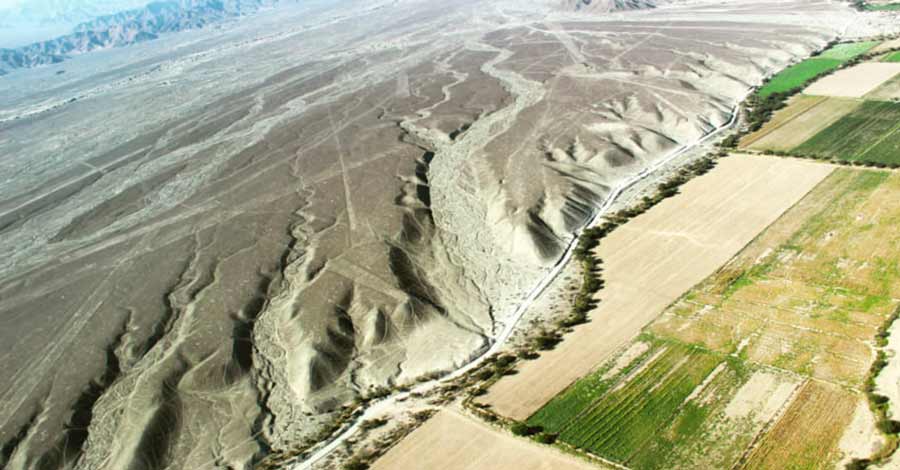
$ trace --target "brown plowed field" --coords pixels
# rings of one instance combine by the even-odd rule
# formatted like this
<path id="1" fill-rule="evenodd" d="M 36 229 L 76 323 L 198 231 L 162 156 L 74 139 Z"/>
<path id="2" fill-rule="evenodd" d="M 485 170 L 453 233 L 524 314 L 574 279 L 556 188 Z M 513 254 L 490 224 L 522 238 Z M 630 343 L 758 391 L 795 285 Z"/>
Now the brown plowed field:
<path id="1" fill-rule="evenodd" d="M 518 438 L 494 428 L 487 424 L 448 409 L 436 415 L 401 442 L 373 465 L 372 470 L 421 470 L 425 469 L 458 470 L 509 469 L 520 470 L 595 470 L 603 468 L 563 453 L 551 447 L 538 445 L 526 439 Z"/>

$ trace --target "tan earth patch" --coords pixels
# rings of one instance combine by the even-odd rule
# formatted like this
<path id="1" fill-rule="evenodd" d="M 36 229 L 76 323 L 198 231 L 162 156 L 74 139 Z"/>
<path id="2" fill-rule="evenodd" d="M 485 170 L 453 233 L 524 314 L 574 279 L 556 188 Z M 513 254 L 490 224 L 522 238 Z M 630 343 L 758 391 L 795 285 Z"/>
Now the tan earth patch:
<path id="1" fill-rule="evenodd" d="M 526 418 L 575 380 L 587 374 L 637 334 L 667 306 L 722 265 L 830 173 L 833 167 L 813 162 L 758 156 L 735 156 L 721 160 L 715 170 L 684 185 L 678 197 L 668 199 L 616 230 L 601 243 L 597 253 L 604 261 L 606 288 L 600 293 L 601 303 L 590 314 L 591 322 L 576 329 L 554 350 L 543 353 L 539 359 L 525 363 L 517 374 L 503 378 L 481 400 L 502 415 L 521 420 Z"/>
<path id="2" fill-rule="evenodd" d="M 900 73 L 900 63 L 867 62 L 848 68 L 840 70 L 815 82 L 804 90 L 805 94 L 837 97 L 860 98 L 878 87 Z"/>
<path id="3" fill-rule="evenodd" d="M 578 470 L 595 470 L 601 467 L 565 454 L 551 447 L 538 445 L 531 441 L 516 437 L 452 410 L 444 410 L 433 417 L 387 453 L 372 466 L 372 470 L 421 470 L 426 469 L 459 470 L 507 469 L 512 470 L 546 470 L 555 469 Z"/>
<path id="4" fill-rule="evenodd" d="M 866 95 L 866 99 L 873 100 L 889 101 L 891 100 L 900 99 L 900 75 L 898 75 L 880 86 L 870 93 Z"/>
<path id="5" fill-rule="evenodd" d="M 900 38 L 886 41 L 877 46 L 870 51 L 872 53 L 876 53 L 887 52 L 900 47 Z"/>
<path id="6" fill-rule="evenodd" d="M 853 418 L 843 435 L 838 445 L 839 450 L 845 455 L 835 468 L 835 470 L 843 470 L 850 461 L 857 458 L 866 458 L 874 454 L 883 444 L 884 440 L 877 430 L 875 418 L 865 400 L 859 400 Z"/>
<path id="7" fill-rule="evenodd" d="M 900 322 L 895 322 L 889 330 L 890 335 L 888 340 L 888 344 L 884 349 L 889 357 L 888 364 L 876 378 L 876 392 L 889 398 L 890 407 L 888 414 L 894 419 L 898 418 L 897 407 L 900 402 Z"/>
<path id="8" fill-rule="evenodd" d="M 756 133 L 748 136 L 749 148 L 755 150 L 769 150 L 788 151 L 798 146 L 858 107 L 862 102 L 854 100 L 835 98 L 811 97 L 806 97 L 793 102 L 786 108 L 778 111 L 770 122 Z"/>
<path id="9" fill-rule="evenodd" d="M 639 357 L 650 349 L 650 344 L 646 342 L 635 342 L 618 358 L 612 368 L 603 375 L 602 380 L 609 380 L 617 375 L 626 367 Z"/>
<path id="10" fill-rule="evenodd" d="M 779 410 L 789 399 L 799 385 L 799 381 L 767 371 L 757 371 L 751 377 L 736 393 L 725 409 L 726 416 L 733 419 L 737 419 L 750 417 L 757 422 L 767 422 L 773 418 Z"/>

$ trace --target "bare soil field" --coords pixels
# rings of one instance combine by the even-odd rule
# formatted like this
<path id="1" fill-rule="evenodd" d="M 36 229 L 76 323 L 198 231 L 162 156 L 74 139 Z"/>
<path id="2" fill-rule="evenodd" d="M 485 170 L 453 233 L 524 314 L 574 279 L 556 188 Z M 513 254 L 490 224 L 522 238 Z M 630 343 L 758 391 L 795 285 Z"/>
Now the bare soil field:
<path id="1" fill-rule="evenodd" d="M 874 48 L 869 52 L 876 53 L 886 52 L 896 48 L 900 48 L 900 38 L 891 40 L 885 41 Z"/>
<path id="2" fill-rule="evenodd" d="M 866 99 L 873 100 L 883 100 L 887 101 L 900 99 L 900 75 L 898 75 L 886 82 L 865 96 Z"/>
<path id="3" fill-rule="evenodd" d="M 801 95 L 791 100 L 787 107 L 776 112 L 772 120 L 765 124 L 761 129 L 742 140 L 741 145 L 754 150 L 775 150 L 786 151 L 795 148 L 814 136 L 819 132 L 851 112 L 862 103 L 856 100 L 837 98 L 816 97 Z"/>
<path id="4" fill-rule="evenodd" d="M 398 444 L 372 466 L 372 470 L 415 470 L 430 469 L 453 470 L 549 470 L 553 469 L 580 470 L 603 469 L 596 463 L 589 463 L 548 446 L 542 446 L 523 438 L 518 438 L 478 420 L 461 414 L 451 409 L 447 409 L 440 412 Z"/>
<path id="5" fill-rule="evenodd" d="M 490 405 L 501 415 L 524 420 L 571 383 L 597 367 L 613 352 L 635 336 L 668 305 L 727 261 L 832 171 L 830 166 L 808 162 L 766 157 L 734 156 L 720 161 L 717 169 L 684 185 L 681 195 L 667 200 L 613 232 L 600 246 L 597 253 L 604 262 L 605 289 L 599 294 L 600 304 L 589 316 L 591 322 L 576 329 L 556 349 L 544 353 L 539 359 L 524 363 L 517 374 L 500 380 L 480 401 Z"/>
<path id="6" fill-rule="evenodd" d="M 883 62 L 865 62 L 836 72 L 818 80 L 804 90 L 804 94 L 813 95 L 852 98 L 860 98 L 894 77 L 900 72 L 900 64 Z"/>

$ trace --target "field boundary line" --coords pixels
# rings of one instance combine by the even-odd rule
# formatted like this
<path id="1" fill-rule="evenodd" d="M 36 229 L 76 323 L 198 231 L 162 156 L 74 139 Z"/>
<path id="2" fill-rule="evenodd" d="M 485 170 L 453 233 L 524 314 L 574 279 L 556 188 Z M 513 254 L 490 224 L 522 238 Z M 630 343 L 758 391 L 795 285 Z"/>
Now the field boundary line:
<path id="1" fill-rule="evenodd" d="M 786 400 L 775 416 L 772 417 L 759 431 L 754 437 L 741 456 L 730 469 L 733 470 L 740 470 L 744 468 L 756 452 L 760 443 L 768 434 L 771 430 L 785 415 L 787 411 L 794 402 L 802 389 L 806 387 L 811 379 L 806 378 L 792 393 L 788 400 Z"/>

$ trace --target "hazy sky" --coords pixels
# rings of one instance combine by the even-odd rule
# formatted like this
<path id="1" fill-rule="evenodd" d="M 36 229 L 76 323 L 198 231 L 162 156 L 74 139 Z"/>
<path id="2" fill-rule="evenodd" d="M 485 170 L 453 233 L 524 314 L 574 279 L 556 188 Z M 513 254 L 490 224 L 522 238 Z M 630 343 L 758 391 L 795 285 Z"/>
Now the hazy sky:
<path id="1" fill-rule="evenodd" d="M 15 6 L 23 0 L 0 0 L 0 10 L 4 10 L 9 9 Z"/>

